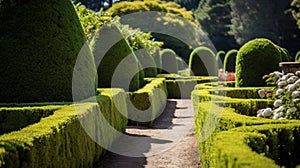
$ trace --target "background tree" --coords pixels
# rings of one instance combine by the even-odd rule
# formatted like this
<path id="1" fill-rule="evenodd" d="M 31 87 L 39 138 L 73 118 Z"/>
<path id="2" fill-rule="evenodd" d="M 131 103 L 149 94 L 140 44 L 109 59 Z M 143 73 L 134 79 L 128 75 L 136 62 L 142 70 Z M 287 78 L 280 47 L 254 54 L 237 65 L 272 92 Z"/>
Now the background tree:
<path id="1" fill-rule="evenodd" d="M 295 28 L 295 22 L 292 18 L 291 14 L 285 12 L 287 8 L 291 2 L 291 0 L 248 0 L 241 1 L 237 0 L 230 0 L 231 14 L 232 17 L 231 34 L 233 34 L 238 44 L 242 45 L 246 42 L 254 38 L 260 37 L 267 38 L 271 40 L 275 43 L 289 50 L 290 53 L 295 53 L 298 48 L 300 32 Z"/>
<path id="2" fill-rule="evenodd" d="M 168 1 L 172 1 L 177 3 L 181 5 L 179 6 L 186 8 L 188 10 L 196 10 L 198 6 L 200 1 L 198 0 L 166 0 Z"/>
<path id="3" fill-rule="evenodd" d="M 231 13 L 230 15 L 231 10 L 229 2 L 231 0 L 201 0 L 198 7 L 194 14 L 196 18 L 199 22 L 202 28 L 208 35 L 210 39 L 218 51 L 219 50 L 225 50 L 225 51 L 229 50 L 233 48 L 238 48 L 238 45 L 235 40 L 233 36 L 229 34 L 231 21 Z"/>

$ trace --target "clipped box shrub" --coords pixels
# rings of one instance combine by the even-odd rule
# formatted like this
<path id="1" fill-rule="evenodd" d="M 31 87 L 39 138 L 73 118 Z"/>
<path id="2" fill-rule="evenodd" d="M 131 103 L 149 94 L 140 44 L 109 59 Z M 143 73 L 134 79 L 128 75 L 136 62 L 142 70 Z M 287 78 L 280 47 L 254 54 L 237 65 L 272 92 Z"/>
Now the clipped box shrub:
<path id="1" fill-rule="evenodd" d="M 43 107 L 28 107 L 10 108 L 4 107 L 0 108 L 0 135 L 14 131 L 16 131 L 27 126 L 28 125 L 39 122 L 42 118 L 49 116 L 53 114 L 53 112 L 62 107 L 63 106 L 45 106 Z"/>
<path id="2" fill-rule="evenodd" d="M 202 46 L 193 50 L 193 51 L 190 56 L 189 63 L 189 68 L 191 71 L 191 75 L 198 76 L 218 76 L 218 66 L 217 62 L 215 58 L 215 55 L 212 50 L 206 47 Z"/>
<path id="3" fill-rule="evenodd" d="M 83 47 L 86 41 L 86 38 L 71 1 L 67 0 L 56 1 L 48 0 L 43 3 L 37 0 L 23 1 L 14 0 L 10 1 L 0 1 L 0 18 L 1 22 L 0 41 L 0 76 L 2 81 L 0 84 L 0 102 L 6 103 L 17 102 L 15 103 L 39 102 L 72 101 L 72 80 L 75 62 L 79 53 L 84 52 L 81 68 L 82 73 L 80 77 L 82 81 L 77 81 L 86 84 L 95 84 L 95 75 L 92 69 L 95 67 L 91 52 L 88 47 Z M 91 88 L 86 92 L 82 92 L 81 99 L 92 96 L 96 88 Z M 73 89 L 80 91 L 85 88 L 78 87 Z"/>
<path id="4" fill-rule="evenodd" d="M 145 79 L 150 82 L 147 84 L 142 88 L 134 92 L 129 92 L 128 94 L 129 98 L 127 99 L 128 115 L 129 123 L 132 124 L 136 124 L 141 125 L 150 126 L 157 117 L 162 113 L 163 109 L 164 108 L 167 101 L 167 93 L 168 95 L 166 88 L 165 79 L 163 78 L 145 78 Z"/>
<path id="5" fill-rule="evenodd" d="M 282 47 L 278 46 L 277 46 L 281 56 L 281 62 L 290 62 L 291 60 L 291 55 L 289 54 L 288 50 Z"/>
<path id="6" fill-rule="evenodd" d="M 281 54 L 278 49 L 276 45 L 271 41 L 267 39 L 261 38 L 257 38 L 249 41 L 241 47 L 239 51 L 237 56 L 236 67 L 236 86 L 238 87 L 261 86 L 265 86 L 266 84 L 262 77 L 266 74 L 279 70 L 279 62 L 281 62 Z"/>
<path id="7" fill-rule="evenodd" d="M 140 73 L 139 62 L 129 45 L 121 33 L 117 25 L 113 24 L 108 24 L 100 28 L 100 29 L 91 40 L 90 45 L 94 56 L 95 62 L 97 66 L 98 78 L 98 84 L 100 88 L 109 88 L 113 87 L 122 88 L 128 91 L 133 91 L 139 89 L 140 85 L 144 80 L 139 76 Z M 114 75 L 114 81 L 112 80 Z M 129 84 L 129 90 L 127 89 Z"/>
<path id="8" fill-rule="evenodd" d="M 231 72 L 235 72 L 236 62 L 236 58 L 238 51 L 239 50 L 233 49 L 229 51 L 228 51 L 225 56 L 224 63 L 224 71 Z"/>
<path id="9" fill-rule="evenodd" d="M 295 62 L 300 62 L 300 51 L 298 51 L 295 56 Z"/>
<path id="10" fill-rule="evenodd" d="M 76 105 L 76 110 L 74 105 L 64 107 L 56 111 L 49 117 L 42 118 L 40 122 L 30 125 L 20 130 L 6 134 L 0 136 L 0 167 L 79 167 L 93 167 L 94 162 L 100 158 L 105 152 L 105 150 L 91 139 L 96 139 L 106 146 L 109 147 L 118 136 L 109 130 L 108 127 L 100 116 L 100 113 L 105 117 L 109 124 L 115 127 L 115 129 L 121 132 L 125 129 L 127 123 L 120 111 L 115 108 L 116 102 L 124 110 L 126 110 L 126 93 L 120 89 L 112 89 L 109 91 L 103 91 L 103 95 L 97 96 L 97 102 L 93 103 L 89 102 L 83 103 Z M 88 129 L 83 129 L 82 125 L 88 124 Z M 116 101 L 111 101 L 114 99 L 119 99 Z"/>
<path id="11" fill-rule="evenodd" d="M 226 54 L 226 52 L 222 50 L 221 50 L 219 51 L 218 51 L 216 55 L 218 61 L 219 60 L 220 60 L 222 64 L 224 62 Z M 224 67 L 222 66 L 224 65 L 220 66 L 218 67 Z"/>
<path id="12" fill-rule="evenodd" d="M 161 51 L 160 54 L 161 59 L 162 63 L 162 73 L 166 73 L 177 74 L 178 72 L 178 67 L 176 58 L 177 56 L 175 52 L 173 50 L 169 49 L 165 49 Z"/>
<path id="13" fill-rule="evenodd" d="M 176 57 L 178 68 L 178 70 L 182 70 L 185 69 L 186 62 L 185 64 L 184 60 L 180 57 L 178 56 Z"/>

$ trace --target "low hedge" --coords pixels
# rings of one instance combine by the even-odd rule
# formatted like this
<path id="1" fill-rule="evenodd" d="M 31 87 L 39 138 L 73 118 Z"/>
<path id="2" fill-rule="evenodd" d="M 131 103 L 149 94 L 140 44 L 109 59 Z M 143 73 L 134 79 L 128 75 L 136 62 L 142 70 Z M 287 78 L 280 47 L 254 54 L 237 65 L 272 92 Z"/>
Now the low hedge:
<path id="1" fill-rule="evenodd" d="M 49 117 L 42 118 L 40 122 L 30 125 L 18 131 L 13 132 L 0 136 L 0 167 L 83 167 L 92 167 L 94 163 L 105 151 L 101 146 L 95 143 L 83 128 L 81 124 L 83 122 L 92 123 L 94 122 L 97 127 L 89 126 L 89 130 L 93 132 L 97 139 L 107 146 L 111 145 L 111 144 L 116 137 L 100 120 L 99 116 L 101 112 L 106 118 L 110 118 L 110 124 L 119 126 L 115 129 L 125 130 L 126 122 L 120 119 L 121 116 L 119 111 L 115 109 L 115 103 L 111 101 L 115 96 L 123 100 L 115 101 L 123 105 L 123 109 L 126 109 L 126 95 L 124 91 L 117 89 L 113 91 L 107 91 L 97 97 L 98 103 L 94 103 L 88 102 L 76 105 L 70 105 L 57 110 Z"/>
<path id="2" fill-rule="evenodd" d="M 43 118 L 53 114 L 54 111 L 60 108 L 60 106 L 47 106 L 43 107 L 33 107 L 13 108 L 0 108 L 0 135 L 6 133 L 13 131 L 15 131 L 34 123 L 39 122 L 41 118 Z"/>
<path id="3" fill-rule="evenodd" d="M 249 99 L 250 95 L 254 95 L 255 88 L 241 89 L 237 89 L 239 91 L 233 91 L 236 89 L 226 87 L 222 88 L 215 88 L 220 84 L 214 83 L 197 85 L 192 94 L 192 98 L 195 111 L 195 125 L 196 135 L 199 142 L 200 160 L 204 167 L 280 167 L 278 166 L 294 167 L 299 164 L 296 158 L 300 156 L 295 152 L 300 147 L 295 147 L 299 140 L 299 131 L 300 121 L 296 120 L 276 120 L 254 117 L 257 110 L 271 105 L 271 101 L 264 99 L 258 99 L 254 96 L 256 99 Z M 243 94 L 239 92 L 248 93 L 242 98 L 235 98 Z M 228 91 L 232 97 L 226 97 Z M 283 132 L 278 130 L 284 130 Z"/>
<path id="4" fill-rule="evenodd" d="M 127 99 L 128 115 L 129 123 L 132 124 L 151 125 L 156 117 L 161 113 L 167 101 L 167 92 L 166 88 L 165 79 L 163 78 L 145 78 L 145 80 L 150 83 L 147 84 L 142 88 L 134 92 L 130 92 L 128 93 L 129 99 Z"/>

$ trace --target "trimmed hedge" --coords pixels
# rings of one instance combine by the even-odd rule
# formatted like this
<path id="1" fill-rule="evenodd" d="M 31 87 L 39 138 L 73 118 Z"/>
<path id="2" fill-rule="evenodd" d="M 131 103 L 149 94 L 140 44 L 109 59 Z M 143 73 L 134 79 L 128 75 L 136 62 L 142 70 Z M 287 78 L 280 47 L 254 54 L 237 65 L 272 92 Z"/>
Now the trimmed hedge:
<path id="1" fill-rule="evenodd" d="M 76 110 L 74 105 L 67 106 L 55 111 L 53 115 L 45 118 L 42 118 L 40 122 L 28 126 L 18 131 L 13 132 L 0 136 L 0 167 L 77 167 L 93 167 L 94 161 L 99 159 L 99 158 L 105 151 L 102 147 L 95 143 L 83 128 L 81 122 L 90 124 L 95 123 L 89 126 L 89 130 L 95 135 L 97 135 L 97 139 L 107 146 L 110 146 L 111 144 L 117 137 L 104 125 L 99 116 L 101 112 L 111 125 L 115 126 L 116 129 L 120 131 L 124 131 L 127 122 L 115 107 L 115 103 L 111 100 L 117 97 L 119 105 L 123 105 L 122 108 L 126 110 L 126 93 L 120 89 L 111 89 L 111 91 L 103 91 L 104 95 L 97 96 L 98 103 L 83 103 L 76 105 Z"/>
<path id="2" fill-rule="evenodd" d="M 142 88 L 134 92 L 129 92 L 128 94 L 129 98 L 127 99 L 128 115 L 129 123 L 132 124 L 146 125 L 148 126 L 152 124 L 155 118 L 159 116 L 161 113 L 167 101 L 167 93 L 168 95 L 166 88 L 165 79 L 163 78 L 146 78 L 144 79 L 150 83 L 147 84 Z"/>
<path id="3" fill-rule="evenodd" d="M 93 73 L 90 69 L 95 66 L 90 49 L 86 47 L 82 48 L 86 42 L 86 38 L 83 31 L 77 15 L 70 0 L 63 0 L 57 1 L 51 0 L 47 0 L 42 3 L 37 0 L 24 1 L 14 0 L 9 1 L 0 1 L 0 18 L 1 22 L 0 31 L 0 76 L 1 80 L 0 85 L 0 102 L 7 103 L 47 102 L 64 101 L 72 101 L 72 81 L 74 67 L 77 57 L 80 52 L 85 52 L 80 71 L 87 71 L 79 77 L 85 83 L 95 83 L 95 77 Z M 83 92 L 80 98 L 84 99 L 94 95 L 89 94 L 94 92 L 96 88 L 91 88 L 90 92 Z M 73 89 L 80 90 L 83 88 L 78 87 Z"/>
<path id="4" fill-rule="evenodd" d="M 100 88 L 122 88 L 127 90 L 127 84 L 129 84 L 129 91 L 134 91 L 140 88 L 140 84 L 144 81 L 140 77 L 138 72 L 140 71 L 139 62 L 128 43 L 123 36 L 118 26 L 114 24 L 107 24 L 109 25 L 102 26 L 93 38 L 90 43 L 90 44 L 98 71 L 98 84 Z M 117 75 L 116 80 L 119 80 L 114 82 L 112 87 L 112 79 L 113 75 Z M 120 69 L 116 72 L 117 67 Z"/>
<path id="5" fill-rule="evenodd" d="M 195 121 L 196 135 L 199 142 L 200 160 L 204 168 L 205 167 L 278 167 L 282 166 L 289 167 L 294 167 L 300 164 L 298 160 L 299 156 L 298 152 L 300 140 L 300 121 L 296 120 L 274 120 L 270 119 L 253 117 L 258 109 L 268 106 L 272 106 L 272 102 L 265 99 L 258 99 L 257 90 L 260 88 L 227 88 L 225 83 L 207 83 L 197 85 L 192 94 L 192 98 L 195 111 Z M 219 85 L 223 85 L 223 88 L 218 88 Z M 229 93 L 231 97 L 227 97 L 227 93 Z M 255 96 L 251 99 L 251 95 Z M 214 121 L 218 121 L 216 125 Z M 247 96 L 242 96 L 244 94 Z"/>
<path id="6" fill-rule="evenodd" d="M 295 56 L 295 62 L 300 62 L 300 51 L 298 51 Z"/>
<path id="7" fill-rule="evenodd" d="M 265 75 L 280 69 L 279 68 L 279 63 L 282 59 L 281 54 L 277 46 L 271 41 L 267 39 L 261 38 L 251 40 L 242 46 L 238 52 L 236 63 L 236 86 L 239 87 L 262 86 L 266 86 L 265 81 L 261 78 Z"/>
<path id="8" fill-rule="evenodd" d="M 0 135 L 6 133 L 13 131 L 15 131 L 25 127 L 28 125 L 39 122 L 41 118 L 43 118 L 52 115 L 54 111 L 62 107 L 63 106 L 46 106 L 44 107 L 33 107 L 13 108 L 0 108 Z"/>
<path id="9" fill-rule="evenodd" d="M 224 63 L 224 67 L 223 69 L 228 72 L 235 72 L 236 60 L 236 58 L 238 51 L 239 50 L 233 49 L 229 51 L 228 51 L 225 56 Z"/>
<path id="10" fill-rule="evenodd" d="M 165 49 L 161 51 L 160 54 L 161 59 L 162 63 L 162 73 L 166 73 L 177 74 L 178 72 L 178 68 L 177 61 L 176 57 L 177 57 L 176 53 L 171 49 Z"/>
<path id="11" fill-rule="evenodd" d="M 189 68 L 191 72 L 191 75 L 198 76 L 218 76 L 218 64 L 215 58 L 215 55 L 212 50 L 207 47 L 202 46 L 193 50 L 193 51 L 190 55 L 189 64 Z"/>
<path id="12" fill-rule="evenodd" d="M 141 50 L 134 51 L 134 53 L 141 64 L 142 66 L 141 70 L 142 68 L 144 72 L 144 77 L 156 77 L 157 73 L 157 67 L 153 57 L 152 57 L 146 49 L 139 49 Z"/>

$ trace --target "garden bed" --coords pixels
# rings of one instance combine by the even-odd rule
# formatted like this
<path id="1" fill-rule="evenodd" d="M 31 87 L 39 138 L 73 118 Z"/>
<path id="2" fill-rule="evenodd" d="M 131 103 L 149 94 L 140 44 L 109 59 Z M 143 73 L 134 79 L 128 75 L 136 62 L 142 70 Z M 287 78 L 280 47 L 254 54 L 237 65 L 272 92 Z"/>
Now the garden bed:
<path id="1" fill-rule="evenodd" d="M 213 84 L 205 84 L 197 85 L 192 94 L 192 98 L 195 111 L 195 127 L 198 140 L 199 149 L 201 158 L 200 159 L 204 167 L 278 167 L 283 166 L 290 167 L 294 167 L 299 164 L 297 150 L 299 150 L 296 144 L 299 143 L 299 131 L 300 121 L 296 120 L 276 120 L 264 118 L 259 118 L 255 117 L 257 110 L 263 107 L 271 106 L 272 102 L 266 99 L 260 99 L 257 93 L 258 88 L 247 88 L 213 87 L 214 86 L 219 86 L 218 82 Z"/>
<path id="2" fill-rule="evenodd" d="M 20 130 L 11 132 L 0 136 L 0 167 L 79 167 L 92 167 L 94 163 L 105 151 L 102 147 L 93 141 L 81 124 L 82 120 L 92 124 L 90 128 L 96 133 L 97 137 L 92 137 L 97 139 L 107 146 L 110 146 L 117 136 L 106 128 L 99 119 L 100 119 L 99 115 L 103 114 L 108 122 L 118 131 L 124 131 L 127 124 L 126 118 L 119 112 L 115 106 L 115 102 L 119 102 L 118 106 L 123 105 L 123 109 L 126 109 L 126 93 L 120 89 L 113 89 L 115 90 L 105 89 L 96 97 L 98 101 L 94 103 L 88 102 L 76 105 L 76 110 L 74 105 L 68 105 L 54 111 L 52 115 L 41 119 L 39 122 L 29 125 Z M 118 101 L 112 101 L 112 99 L 118 99 Z M 94 128 L 93 125 L 99 126 Z"/>

